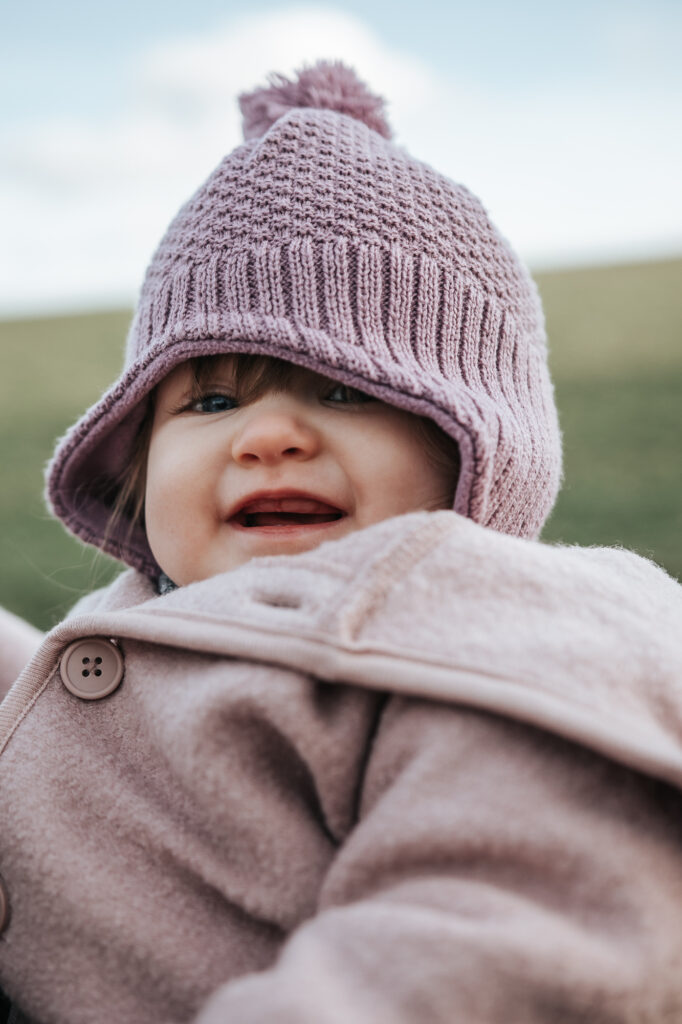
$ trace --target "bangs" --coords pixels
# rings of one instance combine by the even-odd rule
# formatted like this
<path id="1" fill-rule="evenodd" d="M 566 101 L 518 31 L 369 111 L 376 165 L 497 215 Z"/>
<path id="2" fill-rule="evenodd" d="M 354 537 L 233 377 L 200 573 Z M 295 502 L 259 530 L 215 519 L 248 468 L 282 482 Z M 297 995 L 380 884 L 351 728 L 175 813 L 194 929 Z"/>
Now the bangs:
<path id="1" fill-rule="evenodd" d="M 222 375 L 226 375 L 234 388 L 236 396 L 243 401 L 253 401 L 269 390 L 285 390 L 290 384 L 293 376 L 301 370 L 296 365 L 275 357 L 249 353 L 229 353 L 220 355 L 196 357 L 189 360 L 191 377 L 192 399 L 197 400 L 204 394 L 207 387 Z"/>

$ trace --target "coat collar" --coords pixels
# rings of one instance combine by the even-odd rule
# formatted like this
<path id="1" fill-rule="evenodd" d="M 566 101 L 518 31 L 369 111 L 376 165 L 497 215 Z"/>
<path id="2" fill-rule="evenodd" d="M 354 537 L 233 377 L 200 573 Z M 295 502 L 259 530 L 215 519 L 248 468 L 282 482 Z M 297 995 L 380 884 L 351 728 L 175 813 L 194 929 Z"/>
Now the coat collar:
<path id="1" fill-rule="evenodd" d="M 68 642 L 83 636 L 114 637 L 125 647 L 129 640 L 155 645 L 205 653 L 281 665 L 331 683 L 348 684 L 439 701 L 462 703 L 531 723 L 682 786 L 682 638 L 682 587 L 652 562 L 624 550 L 551 545 L 505 536 L 446 511 L 400 516 L 299 555 L 259 558 L 236 570 L 157 595 L 152 581 L 131 569 L 79 607 L 49 635 L 0 708 L 0 734 L 16 724 L 47 682 Z"/>

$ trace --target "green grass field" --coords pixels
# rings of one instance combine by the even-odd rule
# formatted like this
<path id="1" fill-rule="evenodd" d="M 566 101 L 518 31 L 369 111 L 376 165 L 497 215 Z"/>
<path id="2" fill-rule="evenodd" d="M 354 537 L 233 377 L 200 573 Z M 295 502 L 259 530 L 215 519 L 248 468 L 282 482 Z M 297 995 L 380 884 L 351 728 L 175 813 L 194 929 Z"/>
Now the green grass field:
<path id="1" fill-rule="evenodd" d="M 543 534 L 544 540 L 570 543 L 623 545 L 652 558 L 680 579 L 682 576 L 682 265 L 682 259 L 656 263 L 536 274 L 545 305 L 553 371 L 565 445 L 565 483 L 555 510 Z M 42 471 L 57 438 L 118 375 L 130 312 L 117 312 L 0 322 L 3 375 L 0 381 L 0 462 L 2 466 L 0 603 L 45 629 L 54 625 L 82 593 L 106 582 L 120 569 L 119 565 L 74 541 L 46 512 L 42 500 Z"/>

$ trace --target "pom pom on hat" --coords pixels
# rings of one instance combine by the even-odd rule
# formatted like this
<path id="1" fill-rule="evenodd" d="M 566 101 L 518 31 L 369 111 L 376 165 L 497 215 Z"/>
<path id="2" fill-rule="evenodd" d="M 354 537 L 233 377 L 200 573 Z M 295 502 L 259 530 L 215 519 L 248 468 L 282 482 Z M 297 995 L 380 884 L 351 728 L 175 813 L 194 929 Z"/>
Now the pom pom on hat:
<path id="1" fill-rule="evenodd" d="M 281 73 L 273 73 L 268 76 L 270 85 L 239 95 L 239 103 L 243 118 L 243 132 L 245 140 L 261 137 L 283 115 L 292 109 L 309 107 L 333 110 L 357 119 L 387 139 L 392 138 L 392 132 L 385 116 L 385 102 L 383 98 L 371 93 L 365 83 L 361 81 L 352 69 L 340 61 L 319 61 L 313 66 L 296 72 L 297 79 L 293 82 Z"/>

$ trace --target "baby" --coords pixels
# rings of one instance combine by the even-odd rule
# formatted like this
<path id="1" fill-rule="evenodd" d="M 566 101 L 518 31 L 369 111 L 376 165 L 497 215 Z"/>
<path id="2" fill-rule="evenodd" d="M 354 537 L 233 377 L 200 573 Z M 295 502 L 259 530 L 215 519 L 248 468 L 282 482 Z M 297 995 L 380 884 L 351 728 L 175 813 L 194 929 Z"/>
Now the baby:
<path id="1" fill-rule="evenodd" d="M 174 219 L 151 261 L 129 333 L 123 375 L 59 443 L 47 475 L 49 507 L 74 534 L 129 566 L 111 585 L 86 597 L 40 643 L 7 619 L 5 647 L 34 654 L 0 705 L 0 1003 L 12 1024 L 264 1024 L 407 1024 L 674 1021 L 682 1019 L 681 843 L 682 730 L 681 587 L 647 560 L 621 550 L 550 547 L 537 541 L 561 483 L 561 450 L 540 300 L 531 277 L 473 195 L 393 144 L 382 104 L 344 64 L 321 63 L 241 97 L 245 142 L 227 156 Z"/>

